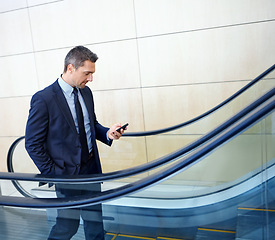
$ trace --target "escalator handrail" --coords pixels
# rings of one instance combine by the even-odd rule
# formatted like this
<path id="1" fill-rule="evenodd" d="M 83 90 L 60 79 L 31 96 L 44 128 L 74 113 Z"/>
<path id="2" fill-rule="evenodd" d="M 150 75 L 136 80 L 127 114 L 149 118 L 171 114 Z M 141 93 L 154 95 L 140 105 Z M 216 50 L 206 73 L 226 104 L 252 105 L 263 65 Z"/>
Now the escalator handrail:
<path id="1" fill-rule="evenodd" d="M 0 179 L 13 180 L 35 181 L 48 182 L 62 182 L 87 183 L 108 181 L 131 176 L 142 173 L 144 172 L 163 165 L 174 160 L 183 155 L 193 150 L 206 143 L 212 139 L 220 134 L 232 125 L 251 112 L 257 107 L 274 97 L 275 93 L 275 87 L 261 97 L 249 105 L 241 111 L 216 128 L 192 143 L 174 152 L 150 162 L 145 164 L 123 170 L 106 173 L 90 175 L 80 175 L 75 178 L 75 176 L 64 176 L 60 177 L 54 176 L 47 176 L 39 174 L 21 173 L 6 173 L 0 172 Z M 8 154 L 10 158 L 8 163 L 12 163 L 12 155 Z M 11 148 L 11 152 L 15 151 Z M 11 170 L 10 166 L 7 167 Z M 16 144 L 12 145 L 16 147 Z"/>
<path id="2" fill-rule="evenodd" d="M 8 151 L 7 158 L 7 166 L 8 172 L 14 172 L 13 163 L 12 158 L 13 160 L 13 154 L 17 145 L 21 142 L 20 141 L 24 139 L 25 137 L 26 136 L 22 136 L 18 138 L 13 142 Z M 18 192 L 19 192 L 25 197 L 30 197 L 34 198 L 35 196 L 29 192 L 16 180 L 12 179 L 12 183 Z"/>
<path id="3" fill-rule="evenodd" d="M 126 132 L 122 135 L 125 137 L 130 137 L 147 136 L 161 134 L 167 132 L 172 131 L 198 121 L 199 120 L 209 115 L 219 109 L 233 100 L 237 97 L 242 93 L 248 89 L 275 69 L 275 64 L 269 68 L 253 80 L 239 90 L 234 94 L 213 108 L 206 112 L 192 119 L 182 123 L 169 127 L 161 129 L 148 131 L 132 132 Z"/>
<path id="4" fill-rule="evenodd" d="M 57 208 L 80 207 L 101 203 L 119 198 L 120 197 L 131 194 L 160 182 L 181 172 L 198 162 L 222 145 L 250 127 L 254 124 L 258 122 L 275 109 L 275 102 L 274 99 L 268 102 L 256 109 L 250 114 L 229 128 L 216 138 L 210 141 L 179 161 L 174 163 L 166 168 L 135 182 L 113 189 L 99 193 L 95 196 L 84 196 L 65 198 L 27 198 L 7 196 L 0 196 L 0 205 L 18 207 L 41 208 Z"/>

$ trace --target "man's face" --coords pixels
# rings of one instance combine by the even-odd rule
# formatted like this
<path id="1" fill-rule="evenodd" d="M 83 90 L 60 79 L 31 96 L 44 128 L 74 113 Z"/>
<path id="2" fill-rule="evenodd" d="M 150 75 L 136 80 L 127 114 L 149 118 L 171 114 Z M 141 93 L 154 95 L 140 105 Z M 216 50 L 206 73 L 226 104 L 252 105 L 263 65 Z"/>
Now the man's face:
<path id="1" fill-rule="evenodd" d="M 87 60 L 83 63 L 85 64 L 77 69 L 76 70 L 72 64 L 71 67 L 72 67 L 71 70 L 72 70 L 71 74 L 72 83 L 75 87 L 80 88 L 84 88 L 87 83 L 93 81 L 93 74 L 95 71 L 95 63 L 92 62 L 88 60 Z"/>

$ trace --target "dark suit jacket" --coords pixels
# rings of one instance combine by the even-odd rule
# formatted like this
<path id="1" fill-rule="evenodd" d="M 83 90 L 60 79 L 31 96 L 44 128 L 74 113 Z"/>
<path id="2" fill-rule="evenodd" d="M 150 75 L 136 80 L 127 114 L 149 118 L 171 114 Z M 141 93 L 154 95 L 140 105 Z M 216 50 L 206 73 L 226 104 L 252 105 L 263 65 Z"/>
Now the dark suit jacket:
<path id="1" fill-rule="evenodd" d="M 79 174 L 81 159 L 81 147 L 79 137 L 68 105 L 65 97 L 57 81 L 43 90 L 38 92 L 32 97 L 30 110 L 26 128 L 25 141 L 25 147 L 30 156 L 42 174 L 53 175 L 62 175 L 66 174 L 71 175 L 75 175 Z M 99 124 L 94 113 L 94 104 L 91 90 L 87 87 L 80 90 L 88 111 L 91 125 L 92 142 L 97 169 L 89 169 L 88 173 L 92 173 L 96 172 L 101 173 L 101 166 L 96 142 L 96 138 L 106 144 L 111 145 L 112 141 L 108 141 L 106 134 L 108 129 Z"/>

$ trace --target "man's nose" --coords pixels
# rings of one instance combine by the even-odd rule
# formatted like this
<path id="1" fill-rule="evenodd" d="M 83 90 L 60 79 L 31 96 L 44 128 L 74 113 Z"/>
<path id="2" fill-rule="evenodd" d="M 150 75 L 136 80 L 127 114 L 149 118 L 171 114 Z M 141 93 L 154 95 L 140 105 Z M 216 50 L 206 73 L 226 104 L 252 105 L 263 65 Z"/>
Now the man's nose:
<path id="1" fill-rule="evenodd" d="M 91 72 L 88 76 L 87 81 L 88 81 L 92 82 L 93 80 L 93 74 Z"/>

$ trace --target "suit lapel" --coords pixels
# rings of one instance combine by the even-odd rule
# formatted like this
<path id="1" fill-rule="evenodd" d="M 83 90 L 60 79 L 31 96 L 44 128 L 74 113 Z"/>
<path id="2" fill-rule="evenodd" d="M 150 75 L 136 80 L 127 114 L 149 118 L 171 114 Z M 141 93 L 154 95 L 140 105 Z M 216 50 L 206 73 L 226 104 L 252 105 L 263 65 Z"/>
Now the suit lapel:
<path id="1" fill-rule="evenodd" d="M 56 81 L 53 85 L 53 90 L 56 94 L 55 93 L 55 97 L 57 104 L 59 107 L 66 120 L 72 129 L 73 132 L 77 135 L 78 135 L 77 132 L 73 118 L 69 107 L 66 99 L 58 83 L 58 81 Z"/>

